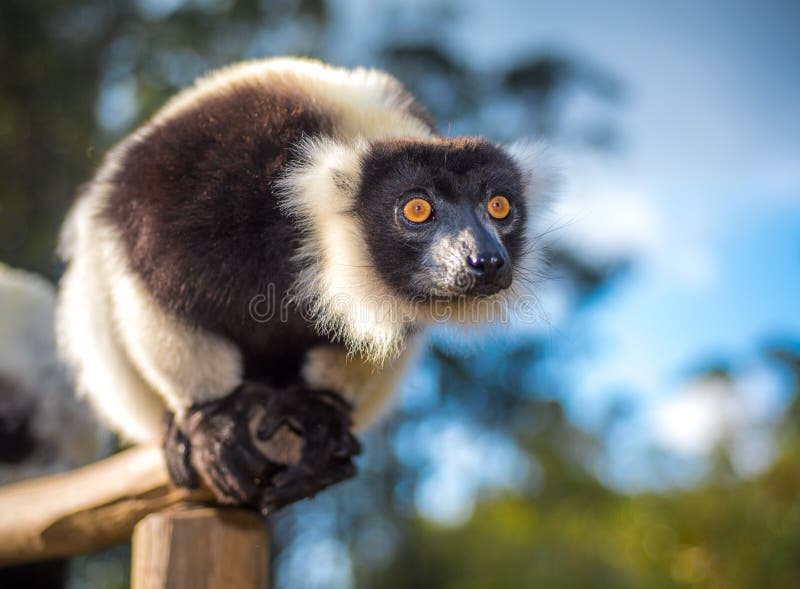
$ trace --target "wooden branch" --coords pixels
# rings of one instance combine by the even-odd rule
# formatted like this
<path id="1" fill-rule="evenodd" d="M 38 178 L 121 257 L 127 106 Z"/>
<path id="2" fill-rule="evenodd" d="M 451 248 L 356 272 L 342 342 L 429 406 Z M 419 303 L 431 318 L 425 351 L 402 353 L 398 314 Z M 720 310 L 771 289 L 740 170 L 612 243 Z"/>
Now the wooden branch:
<path id="1" fill-rule="evenodd" d="M 180 510 L 172 509 L 147 516 L 135 527 L 132 544 L 132 566 L 131 589 L 266 589 L 268 585 L 268 540 L 266 526 L 256 512 L 237 509 L 224 509 L 204 507 L 196 507 Z"/>
<path id="2" fill-rule="evenodd" d="M 155 445 L 146 445 L 127 450 L 101 461 L 73 471 L 19 482 L 0 488 L 0 566 L 70 556 L 99 550 L 129 541 L 135 524 L 147 515 L 187 501 L 204 502 L 214 500 L 208 490 L 189 491 L 171 487 L 161 448 Z"/>

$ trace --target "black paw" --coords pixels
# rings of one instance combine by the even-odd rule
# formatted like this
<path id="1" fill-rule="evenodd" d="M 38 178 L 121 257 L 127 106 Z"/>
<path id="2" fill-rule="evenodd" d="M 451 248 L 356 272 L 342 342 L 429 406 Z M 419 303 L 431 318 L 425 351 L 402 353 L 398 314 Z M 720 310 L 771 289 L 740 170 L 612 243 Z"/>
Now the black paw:
<path id="1" fill-rule="evenodd" d="M 360 445 L 351 432 L 350 407 L 334 393 L 307 390 L 297 387 L 278 389 L 259 383 L 245 383 L 224 399 L 191 408 L 179 425 L 173 421 L 168 426 L 164 444 L 169 472 L 174 483 L 187 487 L 197 486 L 198 475 L 223 503 L 257 506 L 264 514 L 287 504 L 313 495 L 323 488 L 355 475 L 355 467 L 351 459 L 360 452 Z"/>
<path id="2" fill-rule="evenodd" d="M 190 463 L 190 446 L 189 441 L 171 412 L 165 415 L 164 452 L 167 469 L 171 480 L 177 486 L 193 489 L 198 487 L 199 483 L 197 473 Z"/>

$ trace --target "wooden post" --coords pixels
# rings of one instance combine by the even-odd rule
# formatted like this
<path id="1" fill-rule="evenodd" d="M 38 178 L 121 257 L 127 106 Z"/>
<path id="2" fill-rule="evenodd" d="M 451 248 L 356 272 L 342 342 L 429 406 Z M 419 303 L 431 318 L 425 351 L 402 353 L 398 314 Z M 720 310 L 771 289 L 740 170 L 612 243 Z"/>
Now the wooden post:
<path id="1" fill-rule="evenodd" d="M 258 514 L 245 510 L 191 506 L 183 509 L 172 509 L 147 516 L 136 525 L 133 536 L 131 589 L 268 589 L 268 538 L 265 525 Z"/>

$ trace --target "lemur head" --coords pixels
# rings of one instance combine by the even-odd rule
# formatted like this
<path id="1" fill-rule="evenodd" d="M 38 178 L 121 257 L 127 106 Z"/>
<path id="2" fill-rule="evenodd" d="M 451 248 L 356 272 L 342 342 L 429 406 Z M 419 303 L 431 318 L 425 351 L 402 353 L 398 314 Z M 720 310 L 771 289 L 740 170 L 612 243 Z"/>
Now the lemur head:
<path id="1" fill-rule="evenodd" d="M 443 139 L 430 141 L 410 140 L 379 141 L 370 146 L 361 160 L 362 172 L 358 189 L 355 193 L 353 212 L 358 217 L 374 269 L 391 289 L 404 297 L 421 301 L 431 298 L 493 295 L 509 287 L 513 280 L 513 268 L 521 256 L 525 241 L 526 208 L 522 173 L 509 155 L 487 141 L 479 139 Z"/>
<path id="2" fill-rule="evenodd" d="M 529 241 L 532 212 L 540 200 L 540 177 L 533 167 L 536 151 L 522 146 L 501 147 L 479 138 L 390 138 L 346 144 L 329 139 L 308 140 L 300 147 L 300 156 L 280 181 L 282 207 L 304 231 L 305 237 L 298 259 L 302 269 L 296 287 L 296 298 L 308 305 L 319 330 L 344 340 L 350 349 L 380 362 L 401 349 L 406 334 L 432 316 L 431 306 L 472 304 L 479 299 L 502 297 L 528 264 L 531 247 Z"/>

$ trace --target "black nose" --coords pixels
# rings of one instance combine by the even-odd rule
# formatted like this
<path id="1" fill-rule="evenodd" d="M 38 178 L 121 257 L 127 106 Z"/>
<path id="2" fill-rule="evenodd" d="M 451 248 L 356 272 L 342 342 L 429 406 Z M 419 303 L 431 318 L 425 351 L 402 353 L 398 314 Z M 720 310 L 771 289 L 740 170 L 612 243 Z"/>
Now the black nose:
<path id="1" fill-rule="evenodd" d="M 507 269 L 508 266 L 503 255 L 495 253 L 479 253 L 481 254 L 467 256 L 467 264 L 475 277 L 485 284 L 503 287 L 508 286 L 508 278 L 510 275 Z"/>

